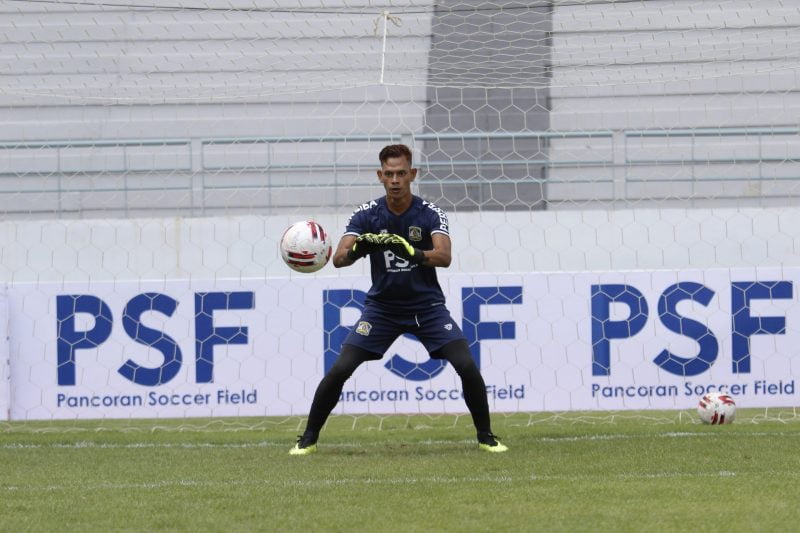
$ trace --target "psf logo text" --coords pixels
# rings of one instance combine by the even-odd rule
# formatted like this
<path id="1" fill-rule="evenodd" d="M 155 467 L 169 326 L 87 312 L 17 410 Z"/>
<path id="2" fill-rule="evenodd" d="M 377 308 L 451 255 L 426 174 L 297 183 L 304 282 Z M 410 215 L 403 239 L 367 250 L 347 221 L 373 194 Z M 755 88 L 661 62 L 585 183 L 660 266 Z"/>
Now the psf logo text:
<path id="1" fill-rule="evenodd" d="M 766 373 L 770 379 L 762 379 L 762 374 L 745 380 L 753 369 L 754 337 L 787 335 L 787 317 L 774 311 L 778 302 L 793 303 L 793 282 L 786 280 L 772 281 L 727 281 L 728 294 L 721 294 L 703 283 L 692 281 L 677 282 L 667 286 L 654 300 L 649 302 L 643 291 L 633 283 L 593 284 L 590 290 L 591 326 L 591 374 L 596 377 L 613 377 L 612 347 L 622 347 L 644 331 L 647 324 L 656 320 L 659 328 L 678 338 L 682 337 L 694 345 L 694 349 L 685 349 L 681 352 L 666 347 L 664 338 L 658 337 L 640 342 L 639 346 L 659 346 L 650 356 L 653 365 L 667 374 L 658 384 L 635 381 L 619 385 L 619 378 L 604 384 L 596 381 L 590 385 L 592 398 L 627 397 L 679 396 L 694 397 L 714 390 L 736 395 L 766 396 L 771 395 L 794 395 L 795 389 L 794 380 L 788 375 L 779 374 L 780 367 L 771 372 L 768 364 L 759 365 L 759 374 Z M 725 321 L 717 320 L 715 331 L 708 322 L 691 318 L 691 309 L 706 308 L 716 303 L 718 308 L 721 299 L 729 303 L 730 309 L 720 309 Z M 727 380 L 711 382 L 700 378 L 719 362 L 723 346 L 729 346 L 729 366 L 720 368 L 716 375 L 730 376 Z M 759 311 L 766 305 L 773 306 L 769 312 Z M 718 329 L 723 323 L 726 329 Z"/>
<path id="2" fill-rule="evenodd" d="M 99 350 L 110 341 L 115 328 L 121 327 L 132 344 L 144 346 L 152 352 L 160 354 L 161 363 L 145 365 L 131 357 L 116 369 L 117 374 L 132 384 L 151 388 L 167 385 L 176 377 L 186 361 L 185 350 L 176 339 L 165 332 L 146 325 L 142 317 L 149 313 L 157 313 L 168 319 L 175 315 L 179 301 L 165 293 L 147 292 L 132 296 L 120 310 L 114 310 L 102 297 L 91 294 L 68 294 L 56 296 L 56 317 L 57 361 L 56 378 L 58 386 L 68 388 L 86 383 L 77 383 L 78 371 L 82 364 L 82 354 L 87 350 Z M 194 334 L 193 345 L 194 381 L 197 385 L 214 383 L 214 348 L 218 346 L 248 344 L 248 326 L 218 326 L 215 321 L 226 311 L 253 310 L 255 302 L 254 291 L 235 292 L 197 292 L 193 294 L 193 318 Z M 58 393 L 55 404 L 59 407 L 95 407 L 189 405 L 221 405 L 257 402 L 258 392 L 254 389 L 231 390 L 221 387 L 219 390 L 176 393 L 162 390 L 114 396 L 100 395 L 73 395 L 64 390 Z"/>

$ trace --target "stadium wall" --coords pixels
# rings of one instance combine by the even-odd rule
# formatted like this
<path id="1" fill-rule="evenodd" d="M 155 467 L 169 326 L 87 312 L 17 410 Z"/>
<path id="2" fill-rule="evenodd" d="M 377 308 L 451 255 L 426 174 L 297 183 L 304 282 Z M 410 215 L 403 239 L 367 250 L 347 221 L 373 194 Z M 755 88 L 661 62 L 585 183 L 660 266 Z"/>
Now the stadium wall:
<path id="1" fill-rule="evenodd" d="M 455 264 L 439 274 L 455 321 L 465 332 L 489 385 L 488 394 L 496 411 L 691 407 L 699 391 L 723 387 L 749 406 L 796 406 L 798 366 L 792 361 L 800 338 L 800 311 L 795 288 L 800 272 L 794 265 L 800 240 L 800 208 L 782 210 L 754 209 L 461 213 L 452 217 Z M 253 415 L 305 415 L 317 383 L 334 358 L 342 335 L 355 321 L 369 283 L 366 263 L 339 271 L 329 266 L 316 275 L 291 274 L 278 258 L 276 239 L 291 220 L 284 217 L 233 217 L 229 218 L 10 222 L 0 223 L 3 276 L 7 287 L 10 361 L 9 417 L 15 419 Z M 349 384 L 337 413 L 464 412 L 456 374 L 430 360 L 415 340 L 400 338 L 383 361 L 367 364 Z M 338 238 L 347 219 L 345 214 L 318 218 Z"/>
<path id="2" fill-rule="evenodd" d="M 787 182 L 800 175 L 796 156 L 798 138 L 781 127 L 794 128 L 800 107 L 792 42 L 800 24 L 798 6 L 777 0 L 754 3 L 741 0 L 722 2 L 651 1 L 561 5 L 553 10 L 550 94 L 550 126 L 553 131 L 610 131 L 612 135 L 578 139 L 558 138 L 551 140 L 549 155 L 554 162 L 571 158 L 586 161 L 579 165 L 553 165 L 548 175 L 550 200 L 578 200 L 588 192 L 596 203 L 658 199 L 661 206 L 682 207 L 687 197 L 696 205 L 740 205 L 748 198 L 759 198 L 759 205 L 784 204 L 795 195 L 796 186 Z"/>
<path id="3" fill-rule="evenodd" d="M 0 210 L 7 216 L 79 217 L 240 214 L 350 201 L 347 190 L 371 180 L 375 148 L 356 143 L 307 143 L 299 139 L 394 135 L 400 141 L 428 135 L 416 143 L 428 196 L 461 209 L 516 209 L 643 204 L 682 207 L 686 199 L 703 206 L 785 204 L 795 199 L 800 149 L 796 120 L 800 104 L 792 52 L 800 10 L 781 0 L 688 3 L 683 1 L 555 3 L 551 9 L 529 10 L 519 19 L 501 11 L 490 20 L 447 7 L 484 6 L 484 2 L 413 3 L 415 9 L 397 14 L 398 24 L 388 23 L 387 67 L 381 78 L 381 14 L 392 2 L 369 2 L 371 13 L 335 12 L 343 3 L 325 2 L 330 11 L 308 15 L 228 10 L 231 5 L 213 0 L 204 9 L 179 12 L 84 4 L 0 2 L 0 61 L 5 77 L 0 103 L 0 173 Z M 532 56 L 529 80 L 503 79 L 502 58 Z M 347 175 L 342 182 L 330 176 L 340 169 Z M 464 132 L 478 134 L 479 138 L 457 138 Z M 511 139 L 496 134 L 524 133 Z"/>

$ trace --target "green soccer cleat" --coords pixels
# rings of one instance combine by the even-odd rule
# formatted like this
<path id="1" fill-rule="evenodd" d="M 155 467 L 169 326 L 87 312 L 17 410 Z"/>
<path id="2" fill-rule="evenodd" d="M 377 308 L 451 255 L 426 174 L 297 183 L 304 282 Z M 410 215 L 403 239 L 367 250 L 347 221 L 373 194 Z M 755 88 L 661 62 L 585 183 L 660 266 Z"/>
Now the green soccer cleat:
<path id="1" fill-rule="evenodd" d="M 317 447 L 316 442 L 308 438 L 303 436 L 299 436 L 297 442 L 294 447 L 290 450 L 289 455 L 307 455 L 317 452 Z"/>
<path id="2" fill-rule="evenodd" d="M 479 449 L 491 453 L 500 453 L 508 451 L 508 447 L 503 444 L 499 441 L 497 436 L 489 432 L 478 433 Z"/>

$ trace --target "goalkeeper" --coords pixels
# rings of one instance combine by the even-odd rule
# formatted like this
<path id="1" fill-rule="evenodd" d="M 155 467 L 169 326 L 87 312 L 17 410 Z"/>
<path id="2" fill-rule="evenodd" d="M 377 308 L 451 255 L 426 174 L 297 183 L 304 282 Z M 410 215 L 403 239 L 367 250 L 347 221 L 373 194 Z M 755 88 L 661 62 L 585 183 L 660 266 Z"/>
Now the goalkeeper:
<path id="1" fill-rule="evenodd" d="M 465 337 L 445 306 L 445 298 L 437 280 L 435 267 L 448 267 L 451 262 L 451 244 L 446 214 L 436 206 L 412 194 L 411 187 L 418 170 L 412 167 L 412 152 L 404 145 L 389 145 L 379 153 L 381 167 L 377 175 L 385 190 L 385 196 L 360 206 L 351 217 L 333 258 L 333 265 L 338 268 L 349 266 L 365 256 L 370 256 L 372 285 L 367 295 L 365 308 L 356 325 L 344 341 L 338 358 L 319 384 L 313 399 L 305 431 L 290 452 L 294 455 L 304 455 L 315 452 L 319 433 L 338 401 L 345 382 L 362 362 L 381 359 L 392 343 L 402 334 L 410 333 L 420 340 L 433 359 L 444 359 L 452 365 L 461 379 L 465 401 L 476 428 L 479 448 L 489 452 L 503 452 L 508 449 L 492 433 L 485 383 L 471 355 Z"/>

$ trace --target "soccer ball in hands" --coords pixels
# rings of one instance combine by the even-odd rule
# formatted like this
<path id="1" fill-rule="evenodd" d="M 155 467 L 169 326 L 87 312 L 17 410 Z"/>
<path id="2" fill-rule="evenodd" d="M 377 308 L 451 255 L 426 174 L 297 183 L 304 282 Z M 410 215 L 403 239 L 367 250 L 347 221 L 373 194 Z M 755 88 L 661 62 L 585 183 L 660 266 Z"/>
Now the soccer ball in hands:
<path id="1" fill-rule="evenodd" d="M 331 247 L 330 238 L 321 225 L 313 221 L 301 221 L 290 226 L 284 233 L 280 242 L 280 251 L 282 259 L 292 269 L 298 272 L 307 273 L 316 272 L 326 265 L 331 255 Z"/>
<path id="2" fill-rule="evenodd" d="M 731 396 L 717 392 L 711 392 L 702 396 L 698 405 L 698 413 L 700 418 L 703 423 L 715 425 L 720 424 L 729 424 L 733 422 L 735 418 L 736 408 L 735 402 Z"/>

